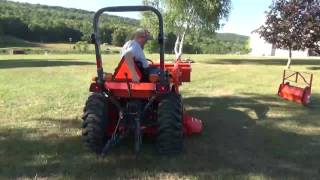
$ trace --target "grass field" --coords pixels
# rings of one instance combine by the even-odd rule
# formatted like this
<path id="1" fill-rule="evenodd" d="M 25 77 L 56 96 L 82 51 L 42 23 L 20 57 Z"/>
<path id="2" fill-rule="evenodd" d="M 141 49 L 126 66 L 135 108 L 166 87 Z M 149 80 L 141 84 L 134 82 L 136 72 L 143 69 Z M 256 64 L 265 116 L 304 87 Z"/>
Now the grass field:
<path id="1" fill-rule="evenodd" d="M 14 56 L 0 55 L 0 179 L 123 179 L 320 179 L 320 59 L 294 59 L 292 69 L 315 72 L 313 100 L 310 108 L 282 100 L 276 96 L 286 59 L 258 58 L 240 56 L 184 55 L 196 61 L 193 65 L 192 82 L 183 85 L 184 104 L 191 114 L 203 120 L 205 125 L 203 135 L 187 138 L 185 152 L 176 157 L 161 157 L 156 154 L 152 144 L 144 144 L 141 154 L 137 160 L 133 157 L 131 141 L 124 142 L 114 149 L 106 159 L 100 160 L 86 151 L 81 142 L 81 117 L 83 105 L 88 95 L 88 88 L 91 78 L 95 72 L 94 55 L 34 55 Z M 105 59 L 105 68 L 110 71 L 118 61 L 118 55 L 108 55 Z M 157 58 L 156 54 L 151 57 Z"/>
<path id="2" fill-rule="evenodd" d="M 37 54 L 43 54 L 47 51 L 62 54 L 71 53 L 69 54 L 75 53 L 79 53 L 79 49 L 75 49 L 76 44 L 74 43 L 44 43 L 32 42 L 20 39 L 15 37 L 9 36 L 1 36 L 0 39 L 0 53 L 2 49 L 3 50 L 7 50 L 14 49 L 24 50 L 28 55 L 31 51 L 30 55 L 37 51 Z M 112 52 L 116 52 L 120 51 L 121 47 L 112 46 L 112 45 L 103 44 L 101 47 L 102 52 L 108 53 Z M 94 52 L 94 45 L 92 44 L 88 44 L 88 52 Z"/>

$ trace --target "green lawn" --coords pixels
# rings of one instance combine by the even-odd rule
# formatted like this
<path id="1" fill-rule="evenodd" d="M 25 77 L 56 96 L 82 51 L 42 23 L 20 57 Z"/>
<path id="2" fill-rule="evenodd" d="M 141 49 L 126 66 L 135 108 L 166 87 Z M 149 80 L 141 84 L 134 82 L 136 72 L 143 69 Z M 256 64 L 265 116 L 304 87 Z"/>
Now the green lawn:
<path id="1" fill-rule="evenodd" d="M 292 69 L 314 72 L 315 76 L 313 91 L 313 101 L 310 107 L 306 107 L 280 99 L 276 94 L 286 59 L 258 58 L 239 56 L 191 55 L 184 56 L 196 61 L 192 66 L 192 82 L 183 85 L 184 104 L 191 114 L 203 120 L 206 127 L 202 135 L 191 137 L 186 140 L 185 152 L 176 157 L 164 157 L 158 156 L 150 143 L 144 144 L 141 154 L 136 160 L 133 155 L 131 141 L 125 141 L 113 150 L 105 160 L 97 160 L 96 156 L 86 151 L 81 142 L 81 116 L 84 103 L 88 95 L 88 88 L 91 78 L 95 73 L 94 55 L 19 55 L 13 56 L 0 54 L 0 179 L 14 179 L 18 178 L 35 179 L 191 179 L 320 179 L 320 59 L 294 59 Z M 109 71 L 114 68 L 119 59 L 118 55 L 107 55 L 105 59 L 105 68 Z M 159 56 L 151 55 L 155 60 Z"/>
<path id="2" fill-rule="evenodd" d="M 27 54 L 31 54 L 35 52 L 38 54 L 42 54 L 46 51 L 62 54 L 71 53 L 69 54 L 75 53 L 79 53 L 79 49 L 73 49 L 76 47 L 76 43 L 46 43 L 32 42 L 20 39 L 15 37 L 9 36 L 0 36 L 0 52 L 5 50 L 7 55 L 11 49 L 17 49 L 25 51 Z M 121 48 L 122 47 L 118 47 L 111 45 L 110 45 L 105 44 L 101 45 L 101 51 L 105 53 L 115 52 L 119 52 Z M 94 45 L 92 44 L 88 44 L 88 52 L 94 52 Z"/>

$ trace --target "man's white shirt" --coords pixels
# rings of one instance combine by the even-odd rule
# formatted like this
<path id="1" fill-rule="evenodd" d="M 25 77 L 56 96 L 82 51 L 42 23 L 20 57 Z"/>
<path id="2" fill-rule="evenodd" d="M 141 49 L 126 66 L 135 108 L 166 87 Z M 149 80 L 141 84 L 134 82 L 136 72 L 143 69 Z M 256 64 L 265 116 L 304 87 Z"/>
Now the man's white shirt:
<path id="1" fill-rule="evenodd" d="M 148 68 L 149 64 L 145 57 L 143 50 L 138 42 L 134 41 L 135 40 L 131 40 L 127 42 L 126 42 L 122 48 L 120 53 L 121 53 L 122 58 L 126 53 L 130 52 L 132 53 L 135 59 L 135 61 L 141 62 L 143 68 Z"/>

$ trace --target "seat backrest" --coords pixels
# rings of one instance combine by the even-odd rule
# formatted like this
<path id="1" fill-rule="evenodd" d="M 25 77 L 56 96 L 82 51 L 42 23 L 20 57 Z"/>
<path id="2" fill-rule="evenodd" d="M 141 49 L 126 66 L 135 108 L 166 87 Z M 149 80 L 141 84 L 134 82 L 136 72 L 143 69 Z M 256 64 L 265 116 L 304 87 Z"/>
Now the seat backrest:
<path id="1" fill-rule="evenodd" d="M 130 81 L 132 81 L 132 73 L 127 63 L 128 61 L 132 61 L 134 64 L 134 68 L 138 75 L 140 81 L 142 77 L 142 74 L 134 60 L 134 58 L 131 53 L 126 53 L 122 58 L 118 66 L 115 70 L 114 77 L 115 81 L 127 81 L 127 78 Z"/>

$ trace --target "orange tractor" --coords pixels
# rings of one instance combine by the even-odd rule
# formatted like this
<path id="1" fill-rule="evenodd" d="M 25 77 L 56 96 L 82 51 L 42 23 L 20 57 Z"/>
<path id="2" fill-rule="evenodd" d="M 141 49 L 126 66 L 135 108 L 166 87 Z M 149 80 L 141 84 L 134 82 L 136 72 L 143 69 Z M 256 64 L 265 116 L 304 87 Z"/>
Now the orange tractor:
<path id="1" fill-rule="evenodd" d="M 92 92 L 85 104 L 83 118 L 83 135 L 85 146 L 95 153 L 105 156 L 110 150 L 114 146 L 127 136 L 133 136 L 134 142 L 134 152 L 139 153 L 143 137 L 150 137 L 155 139 L 156 148 L 159 153 L 168 155 L 179 153 L 183 150 L 183 141 L 185 136 L 201 132 L 203 127 L 202 121 L 192 117 L 187 114 L 183 107 L 181 96 L 179 92 L 179 86 L 184 82 L 190 82 L 191 70 L 191 64 L 177 60 L 172 63 L 164 63 L 164 44 L 163 21 L 161 13 L 155 8 L 148 6 L 120 6 L 118 7 L 109 7 L 103 8 L 96 12 L 94 18 L 94 33 L 91 40 L 95 44 L 97 71 L 97 75 L 90 86 L 90 92 Z M 141 82 L 132 82 L 132 75 L 126 62 L 127 55 L 122 58 L 114 73 L 107 73 L 103 71 L 102 61 L 100 49 L 99 31 L 98 26 L 100 16 L 105 12 L 123 12 L 125 11 L 151 11 L 155 13 L 159 20 L 159 33 L 158 40 L 160 48 L 160 63 L 150 63 L 149 67 L 157 71 L 148 73 L 148 78 L 143 78 L 140 68 L 135 63 L 135 69 Z"/>

